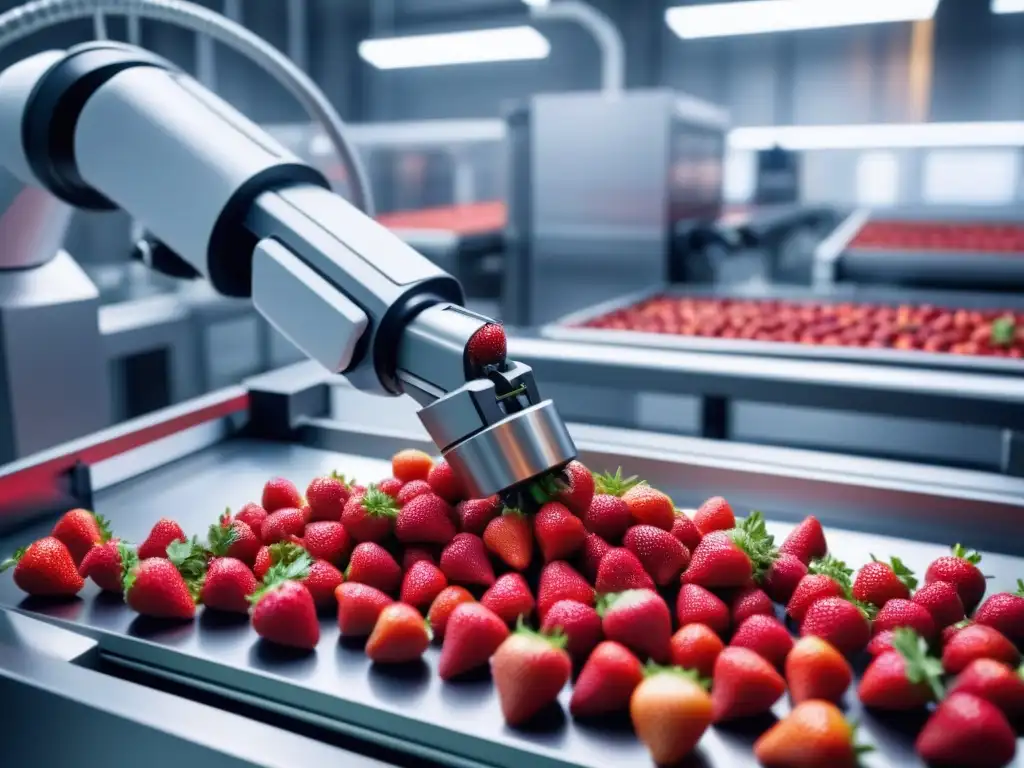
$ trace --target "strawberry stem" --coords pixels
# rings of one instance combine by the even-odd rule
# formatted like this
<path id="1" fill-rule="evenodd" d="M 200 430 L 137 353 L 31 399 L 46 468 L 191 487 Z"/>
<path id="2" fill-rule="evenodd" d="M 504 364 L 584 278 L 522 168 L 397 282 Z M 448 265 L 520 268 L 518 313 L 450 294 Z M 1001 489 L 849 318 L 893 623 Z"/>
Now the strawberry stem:
<path id="1" fill-rule="evenodd" d="M 944 672 L 941 661 L 929 655 L 928 648 L 926 641 L 910 628 L 899 628 L 894 631 L 892 643 L 894 649 L 902 655 L 905 661 L 905 670 L 907 678 L 913 684 L 924 684 L 929 687 L 935 700 L 940 701 L 945 694 L 941 681 Z"/>
<path id="2" fill-rule="evenodd" d="M 108 519 L 101 515 L 93 513 L 93 516 L 99 530 L 101 538 L 100 543 L 106 543 L 110 541 L 112 537 L 112 531 L 110 523 Z"/>
<path id="3" fill-rule="evenodd" d="M 978 565 L 981 561 L 982 557 L 977 551 L 969 550 L 959 543 L 957 543 L 952 548 L 952 552 L 953 556 L 964 560 L 974 565 Z"/>
<path id="4" fill-rule="evenodd" d="M 832 555 L 826 555 L 822 558 L 813 559 L 809 567 L 809 573 L 827 576 L 837 583 L 848 596 L 852 588 L 851 578 L 853 574 L 853 570 L 847 566 L 845 562 L 837 559 Z"/>
<path id="5" fill-rule="evenodd" d="M 899 557 L 891 557 L 887 564 L 892 569 L 898 580 L 906 586 L 911 591 L 915 590 L 918 584 L 918 580 L 912 570 L 907 567 Z M 881 562 L 872 554 L 870 556 L 873 562 Z"/>
<path id="6" fill-rule="evenodd" d="M 556 649 L 563 649 L 567 646 L 568 638 L 560 626 L 550 631 L 537 631 L 530 628 L 526 623 L 524 616 L 520 615 L 517 620 L 515 633 L 521 635 L 544 641 Z"/>
<path id="7" fill-rule="evenodd" d="M 256 605 L 267 593 L 276 589 L 288 581 L 300 581 L 308 576 L 313 561 L 305 551 L 300 549 L 300 555 L 289 562 L 279 562 L 275 564 L 268 570 L 260 587 L 255 593 L 247 598 L 252 605 Z"/>
<path id="8" fill-rule="evenodd" d="M 136 549 L 124 542 L 119 542 L 117 547 L 121 564 L 121 571 L 122 585 L 127 583 L 129 575 L 139 562 Z"/>
<path id="9" fill-rule="evenodd" d="M 11 557 L 0 562 L 0 574 L 11 568 L 15 567 L 25 553 L 27 548 L 20 548 L 15 551 Z"/>
<path id="10" fill-rule="evenodd" d="M 682 677 L 698 684 L 706 690 L 710 689 L 711 681 L 701 677 L 698 671 L 678 666 L 667 666 L 659 665 L 652 661 L 648 660 L 643 669 L 644 677 L 651 677 L 663 674 L 669 674 Z"/>

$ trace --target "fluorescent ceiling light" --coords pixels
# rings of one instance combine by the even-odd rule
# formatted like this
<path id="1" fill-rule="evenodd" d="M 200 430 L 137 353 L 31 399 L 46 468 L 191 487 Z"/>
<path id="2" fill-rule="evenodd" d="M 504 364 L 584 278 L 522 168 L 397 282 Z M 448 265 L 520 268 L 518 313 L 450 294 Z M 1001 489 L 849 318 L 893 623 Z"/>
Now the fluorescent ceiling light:
<path id="1" fill-rule="evenodd" d="M 550 45 L 547 39 L 529 25 L 472 31 L 363 40 L 359 46 L 359 55 L 372 66 L 383 70 L 506 61 L 542 59 L 549 55 Z"/>
<path id="2" fill-rule="evenodd" d="M 550 0 L 523 0 L 523 4 L 533 7 L 546 7 L 550 4 Z"/>
<path id="3" fill-rule="evenodd" d="M 800 150 L 903 148 L 952 147 L 1024 147 L 1024 122 L 979 122 L 975 123 L 944 123 L 812 126 L 760 127 L 736 128 L 729 135 L 730 148 L 746 150 L 763 150 L 778 146 L 787 149 Z"/>
<path id="4" fill-rule="evenodd" d="M 684 39 L 689 39 L 744 35 L 892 22 L 924 20 L 934 16 L 939 0 L 746 0 L 742 2 L 723 3 L 669 8 L 665 13 L 666 22 L 676 35 Z"/>
<path id="5" fill-rule="evenodd" d="M 992 0 L 991 5 L 991 11 L 995 14 L 1003 14 L 1020 13 L 1024 12 L 1024 0 Z"/>

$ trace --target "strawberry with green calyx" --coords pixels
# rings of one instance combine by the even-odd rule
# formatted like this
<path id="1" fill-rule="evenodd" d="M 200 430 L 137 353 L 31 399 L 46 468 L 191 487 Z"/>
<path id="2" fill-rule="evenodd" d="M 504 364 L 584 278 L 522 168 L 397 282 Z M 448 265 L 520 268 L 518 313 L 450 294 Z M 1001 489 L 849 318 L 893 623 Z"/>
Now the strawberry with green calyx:
<path id="1" fill-rule="evenodd" d="M 135 549 L 118 539 L 112 539 L 92 548 L 83 559 L 79 567 L 79 572 L 83 579 L 90 578 L 101 590 L 112 593 L 122 593 L 124 576 L 138 561 Z"/>
<path id="2" fill-rule="evenodd" d="M 854 571 L 843 561 L 830 554 L 823 557 L 812 560 L 808 567 L 808 574 L 827 576 L 837 583 L 844 590 L 845 596 L 850 596 L 852 589 L 852 578 Z"/>
<path id="3" fill-rule="evenodd" d="M 553 501 L 563 504 L 576 516 L 581 517 L 586 514 L 591 504 L 595 491 L 595 478 L 588 468 L 576 459 L 568 463 L 560 473 L 549 473 L 530 486 L 529 491 L 534 501 L 540 506 Z"/>
<path id="4" fill-rule="evenodd" d="M 340 521 L 345 506 L 352 492 L 352 482 L 346 480 L 345 476 L 334 471 L 328 475 L 315 478 L 309 483 L 306 492 L 306 498 L 310 511 L 310 521 Z"/>
<path id="5" fill-rule="evenodd" d="M 220 524 L 212 524 L 209 528 L 207 542 L 207 548 L 211 557 L 231 557 L 239 560 L 251 567 L 255 562 L 258 553 L 262 545 L 261 540 L 246 523 L 237 520 L 229 522 L 228 527 Z"/>
<path id="6" fill-rule="evenodd" d="M 981 601 L 987 588 L 986 577 L 978 567 L 982 558 L 978 552 L 970 550 L 958 543 L 952 547 L 952 554 L 937 559 L 930 564 L 925 573 L 925 583 L 929 584 L 935 581 L 944 581 L 956 587 L 967 615 L 971 614 Z"/>
<path id="7" fill-rule="evenodd" d="M 555 700 L 571 676 L 573 662 L 565 649 L 566 639 L 562 633 L 548 634 L 533 632 L 521 622 L 515 632 L 503 641 L 491 658 L 492 675 L 503 715 L 508 724 L 514 726 L 523 724 Z"/>
<path id="8" fill-rule="evenodd" d="M 189 542 L 172 542 L 167 548 L 167 558 L 177 569 L 187 584 L 194 601 L 199 602 L 199 597 L 208 567 L 209 559 L 209 551 L 201 544 L 196 536 Z"/>
<path id="9" fill-rule="evenodd" d="M 63 542 L 68 549 L 76 563 L 80 565 L 87 553 L 95 546 L 103 544 L 111 539 L 111 532 L 109 522 L 103 517 L 89 510 L 78 508 L 66 512 L 56 523 L 51 533 L 53 537 Z"/>
<path id="10" fill-rule="evenodd" d="M 0 562 L 0 573 L 14 567 L 13 577 L 16 585 L 29 595 L 43 597 L 69 597 L 77 594 L 84 587 L 84 582 L 69 551 L 63 542 L 51 536 L 42 538 L 26 547 L 16 551 L 12 557 Z"/>
<path id="11" fill-rule="evenodd" d="M 303 553 L 289 563 L 280 562 L 270 568 L 261 587 L 250 597 L 252 625 L 259 636 L 268 641 L 282 645 L 311 651 L 319 641 L 320 632 L 315 603 L 309 590 L 299 582 L 308 576 L 312 561 L 307 554 Z"/>
<path id="12" fill-rule="evenodd" d="M 708 588 L 746 587 L 753 578 L 756 583 L 763 579 L 778 556 L 773 537 L 767 533 L 761 513 L 754 512 L 732 531 L 713 531 L 705 535 L 692 554 L 690 563 L 682 578 L 684 583 L 696 584 Z"/>
<path id="13" fill-rule="evenodd" d="M 880 561 L 872 554 L 871 562 L 862 567 L 857 573 L 852 586 L 852 596 L 858 600 L 882 608 L 890 599 L 909 599 L 918 582 L 912 571 L 897 557 L 892 557 L 889 562 Z"/>
<path id="14" fill-rule="evenodd" d="M 622 477 L 622 467 L 618 467 L 614 474 L 606 473 L 594 476 L 596 493 L 620 497 L 624 496 L 627 491 L 639 485 L 646 485 L 646 481 L 641 480 L 636 476 Z"/>
<path id="15" fill-rule="evenodd" d="M 691 671 L 675 667 L 661 667 L 649 664 L 644 670 L 644 677 L 630 697 L 630 716 L 638 738 L 648 750 L 653 762 L 659 765 L 676 765 L 690 754 L 713 720 L 713 703 L 706 690 L 705 684 Z"/>
<path id="16" fill-rule="evenodd" d="M 1012 347 L 1016 338 L 1016 330 L 1015 320 L 1012 315 L 1007 315 L 997 319 L 992 323 L 990 341 L 992 346 L 1006 348 Z"/>
<path id="17" fill-rule="evenodd" d="M 258 589 L 259 584 L 249 567 L 239 559 L 231 557 L 218 557 L 211 561 L 201 588 L 200 599 L 207 610 L 213 609 L 230 613 L 247 614 L 249 609 L 249 597 Z"/>
<path id="18" fill-rule="evenodd" d="M 175 521 L 168 518 L 161 518 L 153 527 L 144 541 L 138 546 L 137 553 L 140 561 L 151 557 L 166 558 L 168 545 L 175 541 L 186 542 L 188 539 L 180 525 Z"/>
<path id="19" fill-rule="evenodd" d="M 138 613 L 149 617 L 187 620 L 194 618 L 196 605 L 200 598 L 207 568 L 207 553 L 196 538 L 189 542 L 175 541 L 168 545 L 166 558 L 153 557 L 141 560 L 127 571 L 124 578 L 124 593 L 127 604 Z"/>
<path id="20" fill-rule="evenodd" d="M 920 708 L 933 701 L 941 701 L 944 695 L 941 681 L 943 670 L 941 662 L 929 655 L 927 642 L 911 629 L 900 628 L 894 631 L 892 642 L 894 650 L 883 653 L 872 661 L 866 670 L 858 687 L 858 696 L 865 706 L 880 710 L 902 711 Z"/>
<path id="21" fill-rule="evenodd" d="M 808 516 L 788 535 L 779 548 L 781 554 L 791 554 L 808 566 L 813 559 L 824 557 L 829 552 L 823 529 L 819 520 L 813 516 Z"/>
<path id="22" fill-rule="evenodd" d="M 382 542 L 392 534 L 399 510 L 396 500 L 377 485 L 371 483 L 364 494 L 352 496 L 346 504 L 340 520 L 352 538 L 358 542 Z"/>
<path id="23" fill-rule="evenodd" d="M 848 657 L 863 650 L 867 645 L 871 636 L 871 628 L 869 614 L 864 607 L 844 598 L 836 597 L 825 597 L 814 602 L 806 611 L 800 623 L 800 636 L 815 636 L 826 640 Z"/>
<path id="24" fill-rule="evenodd" d="M 272 566 L 282 562 L 288 563 L 292 562 L 305 552 L 302 546 L 291 541 L 281 541 L 261 548 L 257 553 L 253 568 L 256 579 L 262 581 Z"/>
<path id="25" fill-rule="evenodd" d="M 991 595 L 978 609 L 974 616 L 974 621 L 979 624 L 985 625 L 997 630 L 1019 647 L 1024 647 L 1024 581 L 1018 580 L 1016 593 L 1004 592 Z"/>

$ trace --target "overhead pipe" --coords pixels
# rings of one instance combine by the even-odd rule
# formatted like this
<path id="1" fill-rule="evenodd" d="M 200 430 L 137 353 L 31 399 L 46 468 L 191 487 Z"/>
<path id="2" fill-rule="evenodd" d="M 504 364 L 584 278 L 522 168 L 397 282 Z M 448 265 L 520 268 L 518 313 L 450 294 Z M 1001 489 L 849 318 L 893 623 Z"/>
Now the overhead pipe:
<path id="1" fill-rule="evenodd" d="M 544 5 L 531 5 L 530 9 L 531 17 L 538 20 L 565 20 L 577 23 L 591 34 L 598 46 L 601 59 L 601 87 L 603 92 L 612 95 L 619 94 L 624 90 L 625 76 L 625 45 L 620 31 L 608 16 L 586 3 L 575 0 L 561 0 Z"/>

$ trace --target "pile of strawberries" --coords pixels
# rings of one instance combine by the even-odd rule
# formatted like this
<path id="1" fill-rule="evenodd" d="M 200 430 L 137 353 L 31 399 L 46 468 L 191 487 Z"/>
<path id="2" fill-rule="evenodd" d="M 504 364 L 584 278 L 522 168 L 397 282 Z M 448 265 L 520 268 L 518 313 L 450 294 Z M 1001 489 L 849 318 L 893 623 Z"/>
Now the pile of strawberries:
<path id="1" fill-rule="evenodd" d="M 365 653 L 378 665 L 418 661 L 434 641 L 440 644 L 438 675 L 455 686 L 465 674 L 489 667 L 505 720 L 521 726 L 552 705 L 575 674 L 569 706 L 572 717 L 583 719 L 628 712 L 638 737 L 658 764 L 673 764 L 691 753 L 709 726 L 765 715 L 787 692 L 794 708 L 757 740 L 754 750 L 762 765 L 781 768 L 853 767 L 860 752 L 852 726 L 837 707 L 855 682 L 850 659 L 871 658 L 855 692 L 865 706 L 879 712 L 931 710 L 916 747 L 929 765 L 998 768 L 1013 760 L 1017 728 L 1024 724 L 1024 679 L 1017 669 L 1024 637 L 1024 591 L 984 596 L 987 580 L 978 567 L 979 556 L 958 546 L 929 565 L 921 585 L 901 560 L 872 560 L 855 572 L 830 553 L 820 521 L 809 516 L 777 546 L 759 512 L 738 521 L 726 500 L 712 497 L 693 513 L 676 509 L 668 495 L 620 472 L 595 476 L 577 460 L 512 498 L 467 499 L 450 466 L 411 449 L 392 457 L 392 477 L 363 487 L 335 474 L 314 479 L 303 494 L 287 479 L 270 479 L 259 501 L 212 521 L 204 541 L 188 537 L 176 522 L 162 518 L 137 548 L 112 536 L 105 520 L 82 508 L 65 513 L 51 532 L 5 562 L 21 590 L 39 596 L 74 596 L 90 578 L 102 589 L 122 594 L 131 609 L 146 616 L 189 621 L 198 609 L 246 613 L 263 641 L 311 651 L 321 639 L 320 613 L 335 613 L 341 636 L 365 638 Z"/>
<path id="2" fill-rule="evenodd" d="M 671 296 L 656 296 L 631 306 L 616 310 L 586 322 L 582 327 L 672 335 L 810 345 L 907 350 L 1024 359 L 1024 312 L 1010 310 L 978 310 L 949 308 L 923 304 L 886 305 L 855 302 L 825 303 L 793 301 Z"/>
<path id="3" fill-rule="evenodd" d="M 1024 226 L 1017 224 L 979 223 L 953 223 L 898 221 L 869 221 L 857 234 L 849 246 L 854 248 L 923 251 L 946 251 L 950 252 L 1019 254 L 1024 253 Z"/>

